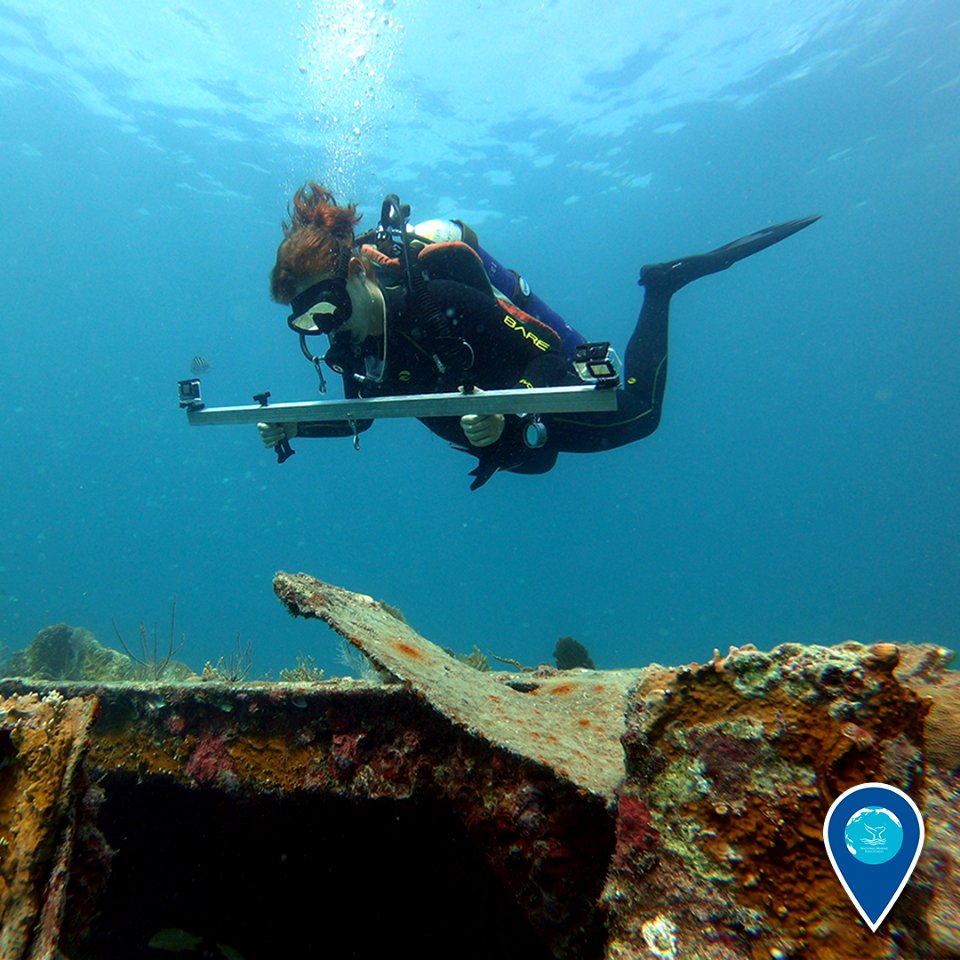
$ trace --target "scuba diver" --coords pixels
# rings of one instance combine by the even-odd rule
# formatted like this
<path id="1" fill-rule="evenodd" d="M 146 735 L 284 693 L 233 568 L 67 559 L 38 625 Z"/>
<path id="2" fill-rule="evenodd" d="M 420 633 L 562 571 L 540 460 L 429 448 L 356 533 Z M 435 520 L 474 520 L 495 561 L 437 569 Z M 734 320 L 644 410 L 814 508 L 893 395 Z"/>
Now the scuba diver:
<path id="1" fill-rule="evenodd" d="M 444 392 L 583 385 L 575 364 L 583 352 L 606 355 L 607 344 L 589 344 L 533 293 L 519 275 L 505 269 L 480 247 L 473 230 L 458 221 L 432 221 L 408 227 L 409 210 L 393 194 L 384 200 L 379 227 L 358 237 L 354 230 L 360 219 L 355 205 L 339 206 L 327 188 L 309 181 L 296 191 L 271 276 L 271 298 L 292 308 L 287 323 L 300 337 L 301 352 L 313 363 L 325 391 L 321 362 L 342 376 L 345 398 L 412 395 Z M 498 470 L 534 475 L 551 470 L 561 452 L 585 453 L 611 449 L 649 436 L 659 425 L 666 382 L 669 309 L 672 295 L 694 280 L 721 271 L 819 220 L 817 214 L 768 227 L 709 252 L 642 267 L 638 283 L 645 291 L 639 318 L 623 357 L 622 385 L 616 388 L 617 409 L 609 412 L 546 414 L 536 418 L 498 414 L 422 418 L 422 423 L 453 446 L 477 457 L 470 490 L 483 486 Z M 291 454 L 290 438 L 353 436 L 355 445 L 372 420 L 257 425 L 264 445 L 276 449 L 280 462 Z M 328 335 L 330 346 L 321 358 L 311 353 L 307 337 Z"/>

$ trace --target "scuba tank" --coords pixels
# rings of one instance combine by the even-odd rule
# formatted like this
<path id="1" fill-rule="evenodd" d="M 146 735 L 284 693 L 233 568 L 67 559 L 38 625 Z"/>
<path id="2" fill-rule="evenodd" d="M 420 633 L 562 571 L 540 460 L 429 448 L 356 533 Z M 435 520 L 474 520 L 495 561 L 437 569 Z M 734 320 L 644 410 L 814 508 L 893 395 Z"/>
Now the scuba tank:
<path id="1" fill-rule="evenodd" d="M 412 232 L 411 241 L 425 243 L 464 242 L 476 252 L 481 260 L 490 282 L 496 292 L 555 331 L 561 341 L 563 353 L 571 360 L 579 348 L 587 342 L 583 336 L 531 290 L 528 283 L 517 271 L 507 268 L 480 246 L 476 233 L 467 225 L 458 220 L 446 220 L 432 219 L 407 229 Z"/>

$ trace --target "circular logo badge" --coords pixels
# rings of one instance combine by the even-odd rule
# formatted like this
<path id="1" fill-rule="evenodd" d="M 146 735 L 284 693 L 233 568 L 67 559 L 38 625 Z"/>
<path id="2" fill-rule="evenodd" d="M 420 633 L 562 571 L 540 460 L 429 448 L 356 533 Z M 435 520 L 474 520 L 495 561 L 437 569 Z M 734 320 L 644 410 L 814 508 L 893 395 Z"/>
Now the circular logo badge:
<path id="1" fill-rule="evenodd" d="M 867 864 L 882 864 L 892 859 L 902 847 L 904 833 L 902 825 L 895 815 L 887 808 L 872 806 L 861 808 L 848 819 L 844 832 L 844 841 L 849 852 L 858 861 Z"/>

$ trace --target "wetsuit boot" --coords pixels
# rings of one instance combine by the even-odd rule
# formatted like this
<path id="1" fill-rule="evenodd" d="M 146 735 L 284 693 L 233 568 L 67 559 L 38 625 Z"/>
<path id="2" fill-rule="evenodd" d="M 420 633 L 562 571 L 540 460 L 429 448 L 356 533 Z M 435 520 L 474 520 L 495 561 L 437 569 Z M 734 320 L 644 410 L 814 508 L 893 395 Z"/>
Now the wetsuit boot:
<path id="1" fill-rule="evenodd" d="M 704 254 L 694 255 L 663 263 L 643 265 L 638 283 L 649 291 L 671 295 L 689 283 L 704 276 L 724 270 L 739 261 L 777 243 L 820 219 L 820 215 L 813 215 L 764 228 Z"/>

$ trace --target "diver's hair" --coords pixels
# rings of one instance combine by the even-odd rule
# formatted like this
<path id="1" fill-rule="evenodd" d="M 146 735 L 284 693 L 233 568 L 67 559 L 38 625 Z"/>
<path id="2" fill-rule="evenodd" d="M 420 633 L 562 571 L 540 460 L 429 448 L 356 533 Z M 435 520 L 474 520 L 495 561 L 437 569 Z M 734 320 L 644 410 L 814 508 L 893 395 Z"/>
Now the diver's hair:
<path id="1" fill-rule="evenodd" d="M 288 211 L 289 221 L 283 223 L 284 239 L 278 248 L 276 262 L 270 277 L 272 299 L 280 303 L 290 304 L 299 286 L 308 278 L 323 274 L 345 275 L 354 241 L 354 227 L 361 218 L 356 212 L 356 205 L 337 206 L 335 198 L 329 190 L 313 181 L 308 181 L 296 191 Z"/>

